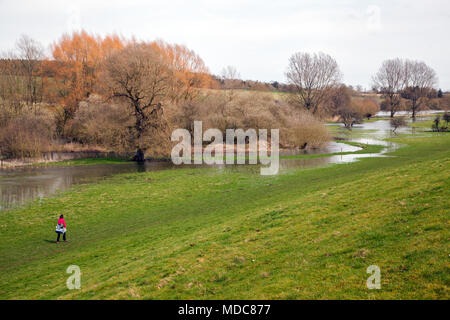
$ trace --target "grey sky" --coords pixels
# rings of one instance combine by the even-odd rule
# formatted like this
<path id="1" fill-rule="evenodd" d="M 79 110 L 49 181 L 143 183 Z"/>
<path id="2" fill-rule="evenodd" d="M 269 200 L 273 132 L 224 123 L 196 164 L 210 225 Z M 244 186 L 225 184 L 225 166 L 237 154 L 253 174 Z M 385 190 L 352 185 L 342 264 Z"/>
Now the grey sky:
<path id="1" fill-rule="evenodd" d="M 268 81 L 272 80 L 285 81 L 284 74 L 289 56 L 296 51 L 322 51 L 333 56 L 339 64 L 347 84 L 369 86 L 371 77 L 384 59 L 398 57 L 423 60 L 437 71 L 440 88 L 450 91 L 450 43 L 447 37 L 450 30 L 450 0 L 412 0 L 371 1 L 361 0 L 283 0 L 279 1 L 233 0 L 220 1 L 208 0 L 173 1 L 113 0 L 79 0 L 75 1 L 49 0 L 0 0 L 0 51 L 11 49 L 20 34 L 27 34 L 46 45 L 50 44 L 64 33 L 82 28 L 90 32 L 105 34 L 116 32 L 126 37 L 134 35 L 137 39 L 146 40 L 162 39 L 172 43 L 184 44 L 199 53 L 213 73 L 218 73 L 225 65 L 234 65 L 244 79 Z"/>

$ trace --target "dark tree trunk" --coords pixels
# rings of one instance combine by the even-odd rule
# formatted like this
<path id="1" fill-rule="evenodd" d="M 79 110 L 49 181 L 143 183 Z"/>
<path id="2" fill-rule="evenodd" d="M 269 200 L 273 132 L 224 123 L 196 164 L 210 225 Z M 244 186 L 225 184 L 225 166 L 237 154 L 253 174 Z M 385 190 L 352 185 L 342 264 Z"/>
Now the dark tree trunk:
<path id="1" fill-rule="evenodd" d="M 414 123 L 416 120 L 416 112 L 417 106 L 415 101 L 413 99 L 412 104 L 412 119 Z"/>
<path id="2" fill-rule="evenodd" d="M 133 157 L 133 161 L 135 161 L 139 163 L 143 163 L 145 161 L 144 154 L 144 153 L 141 148 L 138 148 L 138 149 L 135 156 Z"/>

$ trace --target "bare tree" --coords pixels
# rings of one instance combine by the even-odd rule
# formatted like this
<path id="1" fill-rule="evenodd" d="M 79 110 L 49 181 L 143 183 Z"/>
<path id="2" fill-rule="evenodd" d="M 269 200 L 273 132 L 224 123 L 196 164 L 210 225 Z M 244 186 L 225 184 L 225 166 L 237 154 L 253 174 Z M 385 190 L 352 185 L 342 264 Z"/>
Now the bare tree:
<path id="1" fill-rule="evenodd" d="M 417 112 L 424 102 L 431 94 L 437 83 L 437 77 L 434 70 L 423 62 L 407 60 L 404 63 L 404 79 L 405 83 L 402 95 L 404 98 L 410 100 L 411 104 L 412 118 L 415 120 Z"/>
<path id="2" fill-rule="evenodd" d="M 240 74 L 236 68 L 237 67 L 231 66 L 227 66 L 222 69 L 220 77 L 222 82 L 223 88 L 226 89 L 230 89 L 230 90 L 239 88 L 241 82 L 240 78 Z M 233 93 L 232 91 L 231 94 Z"/>
<path id="3" fill-rule="evenodd" d="M 228 66 L 223 68 L 221 74 L 221 78 L 224 80 L 229 80 L 240 79 L 240 75 L 235 66 Z"/>
<path id="4" fill-rule="evenodd" d="M 390 112 L 390 116 L 393 118 L 396 112 L 400 109 L 401 103 L 401 97 L 400 95 L 404 87 L 405 81 L 404 67 L 404 63 L 401 59 L 397 58 L 396 59 L 384 60 L 379 70 L 372 80 L 373 82 L 373 87 L 381 93 L 386 102 Z"/>
<path id="5" fill-rule="evenodd" d="M 142 139 L 147 129 L 152 128 L 156 130 L 162 129 L 165 125 L 163 115 L 164 110 L 163 105 L 168 99 L 173 92 L 174 82 L 174 75 L 169 66 L 168 62 L 163 56 L 160 51 L 149 45 L 141 44 L 133 44 L 112 55 L 105 61 L 103 81 L 112 98 L 125 101 L 129 107 L 134 119 L 135 142 L 137 150 L 135 160 L 139 162 L 144 161 L 145 142 Z"/>
<path id="6" fill-rule="evenodd" d="M 41 44 L 33 39 L 26 35 L 22 35 L 19 39 L 16 44 L 17 58 L 20 63 L 20 68 L 25 80 L 26 93 L 25 100 L 27 104 L 35 105 L 38 101 L 38 97 L 42 90 L 42 82 L 38 76 L 38 73 L 41 67 L 42 61 L 44 58 L 44 50 Z"/>
<path id="7" fill-rule="evenodd" d="M 326 98 L 329 93 L 330 89 L 337 87 L 340 81 L 342 76 L 337 63 L 331 56 L 323 53 L 313 54 L 297 52 L 290 57 L 286 76 L 289 83 L 294 86 L 296 90 L 295 101 L 303 107 L 314 114 L 318 111 L 320 105 Z"/>

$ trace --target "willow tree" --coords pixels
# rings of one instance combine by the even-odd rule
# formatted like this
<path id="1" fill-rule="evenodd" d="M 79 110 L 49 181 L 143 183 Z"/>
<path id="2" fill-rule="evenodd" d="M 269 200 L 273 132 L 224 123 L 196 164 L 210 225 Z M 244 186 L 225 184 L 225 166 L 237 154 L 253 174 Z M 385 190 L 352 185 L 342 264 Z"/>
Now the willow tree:
<path id="1" fill-rule="evenodd" d="M 144 161 L 144 153 L 146 149 L 145 134 L 148 129 L 161 130 L 165 125 L 163 114 L 164 110 L 163 106 L 171 97 L 176 82 L 174 72 L 167 57 L 157 48 L 151 45 L 134 43 L 129 45 L 123 49 L 110 55 L 106 60 L 104 64 L 104 72 L 102 78 L 103 83 L 107 90 L 111 98 L 125 103 L 134 119 L 134 125 L 133 130 L 136 153 L 134 159 L 139 162 Z"/>
<path id="2" fill-rule="evenodd" d="M 123 39 L 116 35 L 101 37 L 83 30 L 69 34 L 65 34 L 52 45 L 52 55 L 54 60 L 58 63 L 58 67 L 55 71 L 55 79 L 56 91 L 58 95 L 57 99 L 61 108 L 57 116 L 58 130 L 61 136 L 65 136 L 65 126 L 74 117 L 80 102 L 89 97 L 95 90 L 98 79 L 98 74 L 104 58 L 123 48 L 126 43 Z"/>
<path id="3" fill-rule="evenodd" d="M 161 51 L 161 53 L 168 61 L 173 72 L 174 76 L 173 96 L 176 101 L 181 102 L 190 102 L 196 99 L 199 93 L 199 88 L 210 88 L 214 86 L 212 78 L 209 71 L 204 62 L 197 53 L 183 45 L 175 44 L 169 44 L 161 40 L 149 43 L 148 45 L 152 46 Z"/>

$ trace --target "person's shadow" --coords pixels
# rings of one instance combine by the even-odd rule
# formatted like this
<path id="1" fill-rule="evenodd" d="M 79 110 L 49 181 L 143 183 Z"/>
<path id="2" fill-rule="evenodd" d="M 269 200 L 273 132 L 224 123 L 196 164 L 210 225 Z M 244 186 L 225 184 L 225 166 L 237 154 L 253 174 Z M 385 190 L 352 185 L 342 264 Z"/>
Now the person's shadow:
<path id="1" fill-rule="evenodd" d="M 44 242 L 50 243 L 54 243 L 57 241 L 55 240 L 51 240 L 45 239 Z"/>

